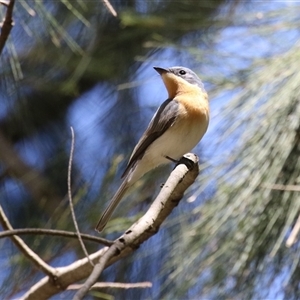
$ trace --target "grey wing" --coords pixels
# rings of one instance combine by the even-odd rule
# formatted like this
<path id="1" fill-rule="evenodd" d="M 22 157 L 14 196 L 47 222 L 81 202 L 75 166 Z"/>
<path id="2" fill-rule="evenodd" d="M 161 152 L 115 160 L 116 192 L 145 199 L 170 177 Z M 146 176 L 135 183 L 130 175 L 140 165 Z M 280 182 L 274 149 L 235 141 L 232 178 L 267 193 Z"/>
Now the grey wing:
<path id="1" fill-rule="evenodd" d="M 153 117 L 148 127 L 135 147 L 129 161 L 127 166 L 122 176 L 122 178 L 127 175 L 129 171 L 138 160 L 142 158 L 146 150 L 152 142 L 162 135 L 169 127 L 173 125 L 177 117 L 178 113 L 178 106 L 179 106 L 177 101 L 173 99 L 168 99 L 164 102 L 163 102 Z"/>

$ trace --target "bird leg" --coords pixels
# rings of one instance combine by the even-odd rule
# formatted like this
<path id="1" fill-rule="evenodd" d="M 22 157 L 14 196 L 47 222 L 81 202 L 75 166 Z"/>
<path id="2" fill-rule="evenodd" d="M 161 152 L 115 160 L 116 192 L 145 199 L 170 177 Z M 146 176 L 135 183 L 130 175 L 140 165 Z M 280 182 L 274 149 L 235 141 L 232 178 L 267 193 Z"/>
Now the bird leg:
<path id="1" fill-rule="evenodd" d="M 165 158 L 173 162 L 174 163 L 178 163 L 178 160 L 172 158 L 168 156 L 165 156 Z"/>

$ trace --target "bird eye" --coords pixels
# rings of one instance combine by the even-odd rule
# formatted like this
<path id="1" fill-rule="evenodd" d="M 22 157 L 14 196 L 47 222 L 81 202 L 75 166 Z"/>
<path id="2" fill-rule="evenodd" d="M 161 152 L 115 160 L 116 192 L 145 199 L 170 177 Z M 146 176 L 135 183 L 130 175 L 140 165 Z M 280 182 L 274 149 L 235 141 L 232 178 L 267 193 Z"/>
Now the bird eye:
<path id="1" fill-rule="evenodd" d="M 181 75 L 185 75 L 186 73 L 186 71 L 182 70 L 180 70 L 179 73 Z"/>

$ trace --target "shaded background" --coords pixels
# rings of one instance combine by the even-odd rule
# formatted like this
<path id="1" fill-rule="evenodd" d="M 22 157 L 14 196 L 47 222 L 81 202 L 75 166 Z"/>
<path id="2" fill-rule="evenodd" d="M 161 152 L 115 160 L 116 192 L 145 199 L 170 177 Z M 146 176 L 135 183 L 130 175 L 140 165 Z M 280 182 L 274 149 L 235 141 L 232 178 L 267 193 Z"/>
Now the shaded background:
<path id="1" fill-rule="evenodd" d="M 118 15 L 113 16 L 102 1 L 25 1 L 17 1 L 14 11 L 15 26 L 0 58 L 0 200 L 14 228 L 35 227 L 74 230 L 67 201 L 67 171 L 71 138 L 70 125 L 74 128 L 76 137 L 72 176 L 73 198 L 81 231 L 95 234 L 93 229 L 101 213 L 120 182 L 120 175 L 132 150 L 157 107 L 167 96 L 164 86 L 152 66 L 166 67 L 183 65 L 194 70 L 203 81 L 211 99 L 211 123 L 206 135 L 194 151 L 201 157 L 201 173 L 179 206 L 166 221 L 158 234 L 139 248 L 134 254 L 106 270 L 100 280 L 128 282 L 152 281 L 152 289 L 116 290 L 109 289 L 90 293 L 90 297 L 127 299 L 299 299 L 299 242 L 288 249 L 285 244 L 300 211 L 300 165 L 299 40 L 300 6 L 298 2 L 252 1 L 110 1 Z M 153 171 L 144 177 L 120 206 L 103 234 L 114 239 L 146 210 L 170 170 L 171 166 Z M 15 248 L 7 238 L 0 244 L 0 294 L 5 298 L 11 298 L 25 291 L 43 277 Z M 63 266 L 84 256 L 78 242 L 53 237 L 31 236 L 23 238 L 43 259 L 55 266 Z M 53 298 L 70 298 L 73 292 L 65 292 Z M 94 244 L 86 244 L 90 252 L 98 250 Z M 5 7 L 0 7 L 1 18 L 5 13 Z"/>

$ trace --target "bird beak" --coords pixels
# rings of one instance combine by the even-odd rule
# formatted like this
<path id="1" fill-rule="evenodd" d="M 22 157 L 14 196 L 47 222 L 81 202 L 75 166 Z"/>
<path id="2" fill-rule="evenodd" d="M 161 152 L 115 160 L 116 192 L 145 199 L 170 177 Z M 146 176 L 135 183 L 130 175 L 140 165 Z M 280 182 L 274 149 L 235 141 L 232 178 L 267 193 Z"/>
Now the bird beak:
<path id="1" fill-rule="evenodd" d="M 162 75 L 169 72 L 168 70 L 160 67 L 152 67 L 161 75 Z"/>

